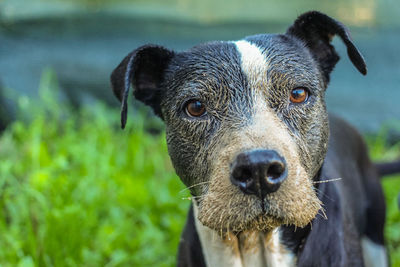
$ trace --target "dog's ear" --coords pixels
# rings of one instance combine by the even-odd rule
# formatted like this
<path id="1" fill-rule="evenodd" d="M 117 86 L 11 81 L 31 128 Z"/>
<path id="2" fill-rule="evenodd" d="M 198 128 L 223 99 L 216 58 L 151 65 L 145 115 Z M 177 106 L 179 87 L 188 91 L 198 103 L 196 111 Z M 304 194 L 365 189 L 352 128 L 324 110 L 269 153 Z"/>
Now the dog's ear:
<path id="1" fill-rule="evenodd" d="M 350 59 L 356 68 L 364 75 L 366 75 L 367 71 L 365 60 L 352 41 L 348 29 L 341 23 L 322 13 L 315 11 L 310 11 L 299 16 L 291 27 L 287 30 L 287 34 L 294 36 L 304 42 L 311 52 L 318 63 L 324 75 L 325 81 L 329 83 L 329 75 L 338 61 L 339 57 L 334 48 L 330 43 L 335 35 L 339 36 L 347 47 L 347 52 Z"/>
<path id="2" fill-rule="evenodd" d="M 126 56 L 118 66 L 111 74 L 111 82 L 113 91 L 115 95 L 121 102 L 121 126 L 123 130 L 126 124 L 127 116 L 127 101 L 128 97 L 131 83 L 133 87 L 133 94 L 136 98 L 152 108 L 156 115 L 161 116 L 160 102 L 161 98 L 162 88 L 160 88 L 162 82 L 164 78 L 164 74 L 169 62 L 175 53 L 161 46 L 151 45 L 145 45 L 135 50 Z"/>

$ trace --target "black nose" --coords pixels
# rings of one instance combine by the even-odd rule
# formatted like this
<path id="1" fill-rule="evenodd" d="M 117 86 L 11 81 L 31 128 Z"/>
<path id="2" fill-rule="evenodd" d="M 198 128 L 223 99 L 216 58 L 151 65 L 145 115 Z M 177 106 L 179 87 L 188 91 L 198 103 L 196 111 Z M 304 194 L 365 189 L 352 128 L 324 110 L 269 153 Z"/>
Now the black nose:
<path id="1" fill-rule="evenodd" d="M 253 150 L 241 153 L 239 153 L 231 166 L 231 173 L 230 178 L 232 183 L 240 188 L 244 193 L 257 195 L 263 198 L 268 194 L 277 191 L 281 184 L 287 177 L 286 161 L 274 150 Z"/>

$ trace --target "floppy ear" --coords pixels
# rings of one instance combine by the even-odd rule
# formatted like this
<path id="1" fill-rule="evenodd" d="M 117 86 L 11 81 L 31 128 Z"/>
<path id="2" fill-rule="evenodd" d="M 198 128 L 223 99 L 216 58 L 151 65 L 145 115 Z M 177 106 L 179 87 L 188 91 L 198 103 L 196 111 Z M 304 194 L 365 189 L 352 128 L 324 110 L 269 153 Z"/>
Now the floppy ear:
<path id="1" fill-rule="evenodd" d="M 346 46 L 348 55 L 354 66 L 364 75 L 366 75 L 367 71 L 365 60 L 352 41 L 348 29 L 341 23 L 333 19 L 326 15 L 316 11 L 310 11 L 299 16 L 291 27 L 287 30 L 287 34 L 294 36 L 304 42 L 311 52 L 318 63 L 324 75 L 327 84 L 329 81 L 329 75 L 338 61 L 339 57 L 334 48 L 330 43 L 335 35 L 338 35 L 342 40 Z"/>
<path id="2" fill-rule="evenodd" d="M 161 116 L 161 112 L 160 105 L 162 88 L 160 87 L 164 77 L 165 70 L 174 54 L 175 53 L 163 47 L 154 45 L 146 45 L 138 48 L 126 56 L 118 66 L 111 74 L 111 82 L 113 91 L 115 95 L 121 102 L 121 126 L 123 130 L 126 124 L 127 116 L 127 101 L 128 97 L 131 83 L 133 87 L 133 94 L 136 98 L 152 108 L 156 115 Z"/>

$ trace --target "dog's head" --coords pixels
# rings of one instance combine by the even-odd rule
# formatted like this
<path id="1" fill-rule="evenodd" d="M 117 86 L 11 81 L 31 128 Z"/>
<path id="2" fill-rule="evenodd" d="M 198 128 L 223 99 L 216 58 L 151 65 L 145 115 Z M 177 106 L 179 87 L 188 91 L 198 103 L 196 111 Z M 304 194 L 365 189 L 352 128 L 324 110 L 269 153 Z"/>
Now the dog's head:
<path id="1" fill-rule="evenodd" d="M 130 53 L 114 71 L 111 77 L 114 93 L 122 102 L 121 127 L 126 124 L 128 89 L 132 83 L 135 97 L 151 107 L 165 122 L 169 153 L 176 171 L 184 183 L 189 187 L 198 207 L 198 218 L 205 226 L 221 231 L 268 230 L 282 224 L 291 224 L 301 227 L 307 225 L 322 207 L 313 186 L 313 180 L 320 168 L 326 155 L 329 129 L 324 97 L 330 74 L 339 58 L 330 42 L 334 35 L 338 35 L 346 45 L 349 57 L 360 73 L 366 74 L 366 65 L 361 55 L 352 42 L 346 28 L 339 22 L 316 11 L 302 14 L 284 34 L 265 34 L 250 36 L 235 42 L 213 42 L 200 45 L 184 52 L 174 52 L 160 46 L 150 45 L 143 46 Z"/>

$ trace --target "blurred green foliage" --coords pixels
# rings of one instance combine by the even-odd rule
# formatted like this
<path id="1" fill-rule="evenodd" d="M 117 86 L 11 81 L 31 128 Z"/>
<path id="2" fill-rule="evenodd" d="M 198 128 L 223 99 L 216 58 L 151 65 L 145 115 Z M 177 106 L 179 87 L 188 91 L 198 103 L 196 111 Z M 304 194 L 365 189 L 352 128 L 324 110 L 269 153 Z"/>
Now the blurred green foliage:
<path id="1" fill-rule="evenodd" d="M 32 103 L 27 99 L 21 99 L 20 104 L 22 121 L 16 121 L 0 138 L 0 266 L 174 266 L 177 247 L 189 203 L 184 197 L 189 195 L 175 174 L 168 158 L 164 134 L 153 136 L 144 131 L 144 120 L 142 116 L 136 115 L 129 120 L 129 128 L 122 132 L 119 125 L 119 113 L 100 104 L 75 111 L 55 102 L 53 76 L 48 70 L 43 77 L 41 87 L 41 103 Z"/>
<path id="2" fill-rule="evenodd" d="M 53 71 L 47 70 L 43 75 L 40 87 L 41 97 L 40 104 L 23 97 L 19 101 L 19 120 L 14 123 L 1 135 L 0 143 L 0 266 L 173 266 L 181 231 L 184 223 L 189 202 L 187 198 L 189 194 L 174 173 L 168 157 L 164 134 L 152 135 L 145 130 L 146 124 L 144 117 L 139 114 L 130 117 L 126 131 L 120 131 L 118 111 L 98 104 L 77 110 L 57 102 L 57 84 Z M 388 208 L 388 218 L 386 234 L 394 266 L 400 266 L 400 217 L 395 200 L 400 188 L 400 176 L 385 179 L 384 183 Z M 393 148 L 387 147 L 383 133 L 367 139 L 374 159 L 392 159 L 399 156 L 399 145 Z"/>

